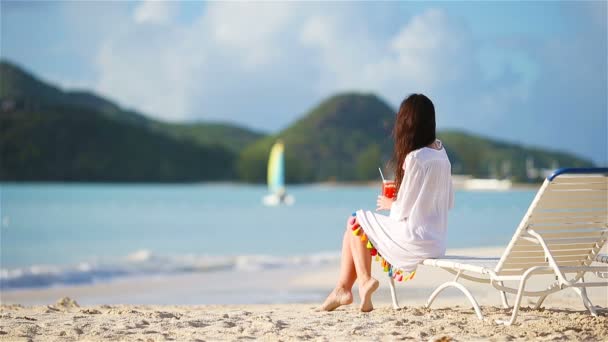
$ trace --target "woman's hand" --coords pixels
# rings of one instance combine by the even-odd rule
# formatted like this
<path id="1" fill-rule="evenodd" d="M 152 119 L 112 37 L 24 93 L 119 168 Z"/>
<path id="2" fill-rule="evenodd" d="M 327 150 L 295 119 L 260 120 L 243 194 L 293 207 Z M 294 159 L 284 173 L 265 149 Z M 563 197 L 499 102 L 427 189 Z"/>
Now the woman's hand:
<path id="1" fill-rule="evenodd" d="M 390 210 L 391 208 L 391 206 L 394 201 L 394 200 L 384 196 L 380 195 L 377 200 L 377 207 L 376 211 L 385 210 Z"/>

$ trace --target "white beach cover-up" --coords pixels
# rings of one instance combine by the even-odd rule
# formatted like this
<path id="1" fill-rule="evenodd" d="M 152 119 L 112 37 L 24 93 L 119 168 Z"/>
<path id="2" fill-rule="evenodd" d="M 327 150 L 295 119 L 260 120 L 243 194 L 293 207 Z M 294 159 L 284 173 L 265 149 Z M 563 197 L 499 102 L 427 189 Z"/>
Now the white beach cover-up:
<path id="1" fill-rule="evenodd" d="M 411 152 L 406 156 L 404 164 L 404 176 L 395 200 L 392 204 L 389 217 L 371 211 L 357 210 L 356 217 L 358 222 L 373 245 L 386 261 L 390 263 L 395 268 L 410 272 L 416 269 L 417 265 L 427 258 L 437 258 L 445 255 L 446 243 L 448 210 L 453 207 L 454 199 L 453 185 L 451 179 L 451 165 L 446 152 L 438 139 L 440 149 L 425 147 Z"/>

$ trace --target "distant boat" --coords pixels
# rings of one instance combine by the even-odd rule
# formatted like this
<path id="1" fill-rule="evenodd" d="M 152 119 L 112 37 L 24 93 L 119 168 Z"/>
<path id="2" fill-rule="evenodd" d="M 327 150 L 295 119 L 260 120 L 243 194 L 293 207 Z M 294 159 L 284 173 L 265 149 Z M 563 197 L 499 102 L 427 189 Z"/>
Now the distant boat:
<path id="1" fill-rule="evenodd" d="M 270 194 L 265 196 L 263 199 L 263 203 L 268 206 L 274 206 L 282 204 L 292 205 L 295 201 L 294 197 L 286 193 L 285 184 L 284 146 L 281 141 L 277 141 L 272 147 L 269 158 L 267 176 L 267 181 Z"/>
<path id="2" fill-rule="evenodd" d="M 511 189 L 513 184 L 510 180 L 487 179 L 483 179 L 473 178 L 471 176 L 461 175 L 453 175 L 452 177 L 453 185 L 458 189 L 468 190 L 499 191 L 506 191 Z"/>

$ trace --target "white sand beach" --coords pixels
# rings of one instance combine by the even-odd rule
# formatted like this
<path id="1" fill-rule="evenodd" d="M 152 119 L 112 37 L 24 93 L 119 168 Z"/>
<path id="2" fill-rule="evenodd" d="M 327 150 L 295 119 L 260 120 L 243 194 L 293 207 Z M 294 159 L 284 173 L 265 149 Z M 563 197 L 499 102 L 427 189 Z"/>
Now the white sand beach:
<path id="1" fill-rule="evenodd" d="M 500 296 L 490 286 L 464 281 L 482 306 L 485 320 L 479 321 L 464 296 L 454 290 L 446 290 L 429 310 L 423 307 L 434 287 L 454 277 L 442 270 L 421 266 L 414 281 L 397 284 L 401 310 L 392 310 L 386 277 L 375 264 L 373 268 L 382 285 L 374 297 L 375 311 L 365 314 L 359 312 L 357 302 L 332 312 L 318 312 L 314 310 L 333 285 L 337 277 L 338 264 L 332 264 L 320 268 L 294 271 L 287 269 L 266 270 L 238 277 L 228 272 L 181 275 L 158 278 L 148 277 L 124 279 L 84 286 L 70 286 L 31 290 L 13 290 L 2 293 L 0 340 L 67 341 L 125 340 L 130 341 L 204 341 L 250 339 L 271 340 L 442 340 L 569 340 L 608 340 L 608 314 L 604 310 L 598 318 L 590 316 L 572 289 L 549 296 L 542 310 L 524 309 L 514 326 L 507 327 L 496 325 L 493 320 L 508 317 L 510 310 L 500 308 Z M 235 294 L 235 301 L 248 295 L 247 289 L 275 293 L 277 297 L 260 298 L 260 302 L 279 304 L 175 305 L 187 302 L 186 297 L 202 292 L 228 291 Z M 301 303 L 281 304 L 281 292 L 318 293 L 319 301 L 305 300 Z M 500 256 L 501 248 L 453 250 L 449 254 Z M 608 308 L 608 295 L 605 288 L 591 288 L 588 294 L 596 305 Z M 532 277 L 531 287 L 543 288 L 550 277 Z M 168 303 L 161 304 L 153 299 L 161 294 Z M 174 291 L 174 297 L 166 297 L 166 291 Z M 524 305 L 530 305 L 531 301 L 525 298 Z"/>

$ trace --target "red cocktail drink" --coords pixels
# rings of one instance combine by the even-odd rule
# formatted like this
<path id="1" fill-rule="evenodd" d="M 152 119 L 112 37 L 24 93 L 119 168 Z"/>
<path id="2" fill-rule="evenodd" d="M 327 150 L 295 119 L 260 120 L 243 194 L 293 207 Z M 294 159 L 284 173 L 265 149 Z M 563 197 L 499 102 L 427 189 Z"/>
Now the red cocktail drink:
<path id="1" fill-rule="evenodd" d="M 394 181 L 390 180 L 384 180 L 383 182 L 382 191 L 382 195 L 385 197 L 393 199 L 395 197 L 396 193 L 396 189 Z"/>

